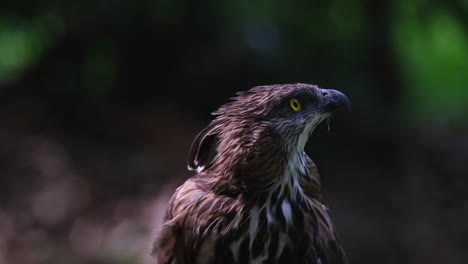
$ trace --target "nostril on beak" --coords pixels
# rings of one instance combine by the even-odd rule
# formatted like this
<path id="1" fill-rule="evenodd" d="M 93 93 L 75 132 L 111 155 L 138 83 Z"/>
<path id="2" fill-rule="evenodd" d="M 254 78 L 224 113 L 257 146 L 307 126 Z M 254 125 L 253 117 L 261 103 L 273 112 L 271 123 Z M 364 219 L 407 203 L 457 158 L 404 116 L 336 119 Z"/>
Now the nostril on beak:
<path id="1" fill-rule="evenodd" d="M 349 108 L 350 104 L 348 99 L 345 95 L 338 91 L 330 89 L 326 90 L 324 88 L 321 92 L 321 94 L 323 99 L 324 107 L 326 111 L 333 112 L 339 109 L 344 108 Z"/>

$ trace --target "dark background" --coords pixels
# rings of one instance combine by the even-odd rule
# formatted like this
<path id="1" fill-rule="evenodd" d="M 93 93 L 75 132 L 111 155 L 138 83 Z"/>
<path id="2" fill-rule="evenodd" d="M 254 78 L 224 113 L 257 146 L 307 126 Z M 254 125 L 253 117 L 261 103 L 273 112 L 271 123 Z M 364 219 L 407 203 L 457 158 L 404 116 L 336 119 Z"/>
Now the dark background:
<path id="1" fill-rule="evenodd" d="M 19 0 L 0 2 L 0 263 L 153 263 L 149 248 L 168 200 L 175 188 L 191 175 L 185 164 L 191 140 L 212 118 L 209 114 L 239 91 L 263 84 L 306 82 L 343 91 L 352 101 L 352 113 L 340 113 L 333 121 L 329 132 L 325 124 L 316 131 L 307 149 L 320 168 L 323 179 L 324 192 L 351 263 L 468 263 L 468 1 L 373 1 L 330 0 L 326 1 L 195 1 L 167 0 L 47 1 Z"/>

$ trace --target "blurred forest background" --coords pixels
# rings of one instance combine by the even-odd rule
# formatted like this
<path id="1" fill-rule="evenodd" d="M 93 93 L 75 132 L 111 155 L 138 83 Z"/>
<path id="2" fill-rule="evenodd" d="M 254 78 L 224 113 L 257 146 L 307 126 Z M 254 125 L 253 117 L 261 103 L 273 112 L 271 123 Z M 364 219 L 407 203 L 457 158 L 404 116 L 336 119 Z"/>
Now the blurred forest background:
<path id="1" fill-rule="evenodd" d="M 322 126 L 313 136 L 307 150 L 319 166 L 323 179 L 324 192 L 351 263 L 468 263 L 468 1 L 340 0 L 318 1 L 207 1 L 159 0 L 57 1 L 7 0 L 0 3 L 0 263 L 155 263 L 149 255 L 151 242 L 170 196 L 176 187 L 192 174 L 186 170 L 186 157 L 192 139 L 211 119 L 210 114 L 237 91 L 264 84 L 305 82 L 340 90 L 349 96 L 353 113 L 336 116 L 329 130 Z"/>

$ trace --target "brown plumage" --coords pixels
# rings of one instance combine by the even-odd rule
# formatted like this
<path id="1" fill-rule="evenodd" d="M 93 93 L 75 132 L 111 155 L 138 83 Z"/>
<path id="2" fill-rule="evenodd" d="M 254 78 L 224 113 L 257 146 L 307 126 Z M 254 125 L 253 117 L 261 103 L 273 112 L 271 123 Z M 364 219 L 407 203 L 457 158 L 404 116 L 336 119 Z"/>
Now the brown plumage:
<path id="1" fill-rule="evenodd" d="M 237 96 L 214 112 L 215 118 L 193 141 L 189 157 L 189 168 L 199 172 L 177 189 L 170 202 L 161 231 L 154 244 L 153 252 L 159 264 L 172 263 L 308 263 L 335 264 L 347 263 L 346 257 L 337 237 L 326 206 L 322 200 L 319 175 L 315 163 L 304 153 L 304 147 L 314 128 L 336 110 L 349 105 L 348 99 L 339 91 L 322 89 L 310 84 L 286 84 L 255 87 Z"/>

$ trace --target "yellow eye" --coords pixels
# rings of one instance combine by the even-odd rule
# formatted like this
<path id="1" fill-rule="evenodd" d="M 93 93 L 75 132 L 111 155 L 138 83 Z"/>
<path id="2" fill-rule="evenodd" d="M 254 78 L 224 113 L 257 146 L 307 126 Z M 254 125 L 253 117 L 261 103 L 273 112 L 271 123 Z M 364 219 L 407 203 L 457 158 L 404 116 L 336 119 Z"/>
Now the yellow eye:
<path id="1" fill-rule="evenodd" d="M 299 111 L 301 109 L 301 105 L 299 101 L 295 98 L 292 98 L 289 102 L 290 107 L 295 111 Z"/>

